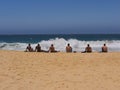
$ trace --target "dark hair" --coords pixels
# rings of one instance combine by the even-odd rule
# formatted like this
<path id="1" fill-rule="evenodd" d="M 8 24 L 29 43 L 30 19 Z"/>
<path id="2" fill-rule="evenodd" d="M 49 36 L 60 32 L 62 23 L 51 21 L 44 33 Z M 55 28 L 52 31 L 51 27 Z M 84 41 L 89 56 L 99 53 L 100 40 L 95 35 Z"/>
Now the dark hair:
<path id="1" fill-rule="evenodd" d="M 53 44 L 50 45 L 53 46 Z"/>
<path id="2" fill-rule="evenodd" d="M 91 45 L 87 44 L 88 47 Z"/>

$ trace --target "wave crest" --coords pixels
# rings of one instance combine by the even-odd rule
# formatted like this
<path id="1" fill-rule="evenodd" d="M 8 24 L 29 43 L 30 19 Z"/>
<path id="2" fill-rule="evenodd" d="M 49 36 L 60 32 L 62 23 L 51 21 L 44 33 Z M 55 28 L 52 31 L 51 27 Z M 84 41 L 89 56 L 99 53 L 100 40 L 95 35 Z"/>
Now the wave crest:
<path id="1" fill-rule="evenodd" d="M 30 45 L 34 48 L 35 48 L 35 46 L 39 43 L 41 45 L 42 49 L 47 50 L 48 50 L 51 44 L 55 44 L 54 45 L 56 49 L 57 50 L 61 51 L 65 51 L 65 48 L 68 43 L 70 43 L 71 47 L 72 45 L 73 51 L 84 51 L 85 48 L 87 44 L 91 44 L 90 45 L 93 49 L 93 51 L 101 51 L 101 48 L 104 43 L 106 43 L 109 49 L 109 51 L 120 51 L 120 40 L 111 40 L 95 41 L 81 41 L 76 39 L 72 39 L 66 40 L 63 38 L 54 38 L 56 39 L 43 40 L 40 42 L 33 44 Z M 0 49 L 7 50 L 15 50 L 22 51 L 26 49 L 27 43 L 7 43 L 3 42 L 5 43 L 0 43 Z"/>

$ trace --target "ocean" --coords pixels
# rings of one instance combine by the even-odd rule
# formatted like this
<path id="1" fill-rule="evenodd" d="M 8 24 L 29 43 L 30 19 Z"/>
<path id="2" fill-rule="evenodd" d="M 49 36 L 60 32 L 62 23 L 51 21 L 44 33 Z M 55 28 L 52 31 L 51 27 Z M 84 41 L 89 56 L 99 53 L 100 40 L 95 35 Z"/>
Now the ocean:
<path id="1" fill-rule="evenodd" d="M 69 42 L 73 49 L 73 51 L 77 51 L 79 52 L 84 51 L 86 46 L 88 45 L 86 44 L 90 44 L 91 48 L 92 46 L 93 51 L 99 51 L 97 52 L 101 51 L 101 48 L 105 42 L 108 47 L 109 52 L 120 52 L 120 34 L 52 34 L 54 35 L 50 34 L 51 35 L 47 34 L 42 34 L 40 35 L 0 35 L 0 50 L 9 50 L 24 51 L 26 48 L 29 42 L 30 44 L 31 42 L 31 45 L 34 49 L 35 47 L 38 43 L 40 44 L 42 49 L 47 50 L 48 50 L 51 44 L 54 44 L 55 48 L 60 51 L 65 52 L 65 47 Z"/>

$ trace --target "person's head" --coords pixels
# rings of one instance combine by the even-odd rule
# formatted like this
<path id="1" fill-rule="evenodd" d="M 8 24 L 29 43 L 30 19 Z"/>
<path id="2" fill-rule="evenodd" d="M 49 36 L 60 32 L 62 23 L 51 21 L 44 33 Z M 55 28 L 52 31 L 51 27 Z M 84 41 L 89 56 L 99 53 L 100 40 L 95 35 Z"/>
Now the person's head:
<path id="1" fill-rule="evenodd" d="M 68 45 L 69 46 L 70 46 L 69 42 Z"/>
<path id="2" fill-rule="evenodd" d="M 106 46 L 106 44 L 103 45 Z"/>
<path id="3" fill-rule="evenodd" d="M 88 47 L 91 45 L 87 44 Z"/>
<path id="4" fill-rule="evenodd" d="M 28 45 L 29 46 L 31 46 L 30 42 Z"/>
<path id="5" fill-rule="evenodd" d="M 50 45 L 53 47 L 53 44 Z"/>
<path id="6" fill-rule="evenodd" d="M 40 44 L 37 45 L 40 46 Z"/>

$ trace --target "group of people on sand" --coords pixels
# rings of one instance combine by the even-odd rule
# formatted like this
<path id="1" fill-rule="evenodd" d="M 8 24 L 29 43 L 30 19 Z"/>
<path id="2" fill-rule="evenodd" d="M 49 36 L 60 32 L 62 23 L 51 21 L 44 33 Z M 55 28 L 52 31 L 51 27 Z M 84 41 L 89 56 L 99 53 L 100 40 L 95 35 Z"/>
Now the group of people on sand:
<path id="1" fill-rule="evenodd" d="M 86 47 L 84 52 L 81 53 L 89 52 L 88 53 L 92 52 L 92 49 L 88 43 L 87 47 Z M 108 46 L 107 48 L 106 44 L 104 44 L 101 49 L 101 52 L 108 52 Z"/>
<path id="2" fill-rule="evenodd" d="M 33 47 L 32 49 L 31 44 L 27 44 L 29 45 L 27 46 L 25 51 L 28 52 L 58 52 L 60 51 L 56 51 L 54 45 L 52 43 L 51 46 L 50 46 L 48 51 L 42 50 L 40 44 L 38 44 L 35 48 L 35 50 L 33 50 Z"/>
<path id="3" fill-rule="evenodd" d="M 86 50 L 81 53 L 88 53 L 92 52 L 92 49 L 88 43 L 87 46 L 85 49 Z M 106 44 L 104 44 L 101 49 L 102 49 L 101 52 L 108 52 L 108 46 L 107 48 Z M 72 48 L 69 43 L 66 47 L 66 52 L 72 52 Z M 75 51 L 74 50 L 74 52 L 75 52 Z"/>
<path id="4" fill-rule="evenodd" d="M 28 52 L 35 52 L 33 51 L 38 52 L 58 52 L 60 51 L 56 51 L 54 46 L 55 45 L 51 44 L 51 46 L 50 46 L 48 51 L 42 50 L 40 44 L 38 44 L 35 48 L 35 50 L 33 50 L 33 47 L 32 49 L 31 44 L 27 44 L 29 45 L 27 46 L 25 51 Z M 87 46 L 85 49 L 86 50 L 81 53 L 91 53 L 92 52 L 92 48 L 88 43 Z M 73 52 L 72 48 L 69 43 L 68 43 L 66 47 L 66 52 Z M 108 52 L 108 46 L 107 48 L 106 44 L 104 44 L 101 49 L 101 52 Z M 76 52 L 75 50 L 74 52 Z"/>

